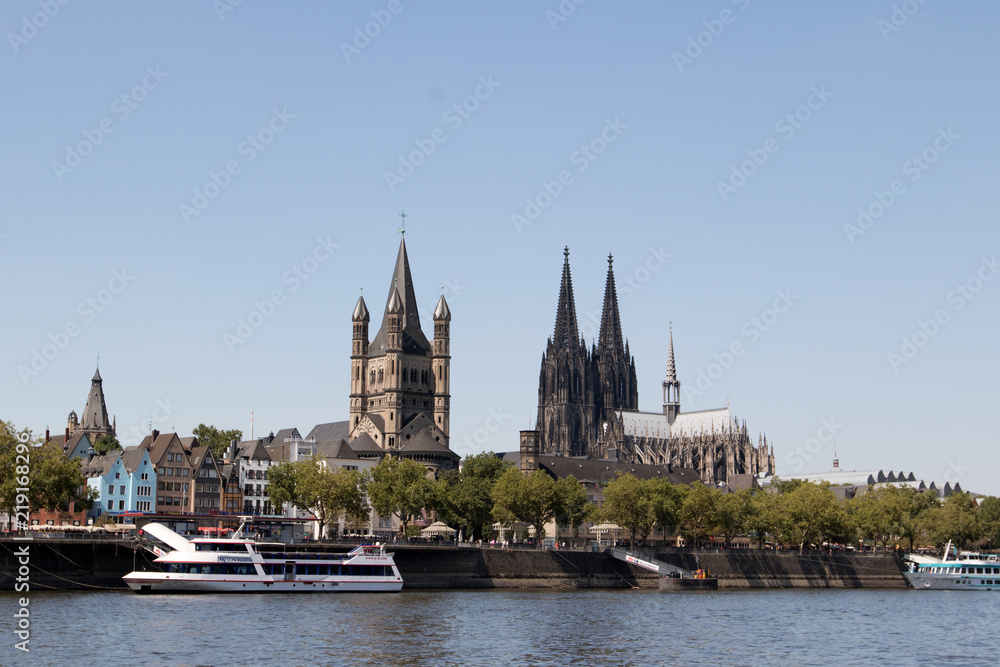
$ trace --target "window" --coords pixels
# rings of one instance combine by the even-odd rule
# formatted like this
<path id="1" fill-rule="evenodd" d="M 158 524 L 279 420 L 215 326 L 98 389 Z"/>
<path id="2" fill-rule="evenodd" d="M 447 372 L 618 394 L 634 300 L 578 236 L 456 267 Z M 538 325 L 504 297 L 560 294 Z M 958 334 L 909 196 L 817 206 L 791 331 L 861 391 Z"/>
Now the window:
<path id="1" fill-rule="evenodd" d="M 173 462 L 174 460 L 174 454 L 172 453 L 168 453 L 167 456 L 167 461 L 169 462 Z"/>
<path id="2" fill-rule="evenodd" d="M 166 469 L 162 467 L 161 467 L 156 471 L 161 475 L 165 475 L 166 473 Z"/>
<path id="3" fill-rule="evenodd" d="M 217 474 L 215 469 L 210 469 L 206 472 L 208 472 L 208 477 L 211 478 L 216 478 Z"/>
<path id="4" fill-rule="evenodd" d="M 182 472 L 182 476 L 187 477 L 189 476 L 189 470 L 185 468 Z"/>
<path id="5" fill-rule="evenodd" d="M 126 486 L 122 485 L 121 484 L 119 491 L 120 495 L 125 495 L 126 493 Z"/>
<path id="6" fill-rule="evenodd" d="M 188 483 L 184 483 L 183 486 L 183 491 L 186 493 L 189 489 L 189 485 Z"/>
<path id="7" fill-rule="evenodd" d="M 148 473 L 144 473 L 141 473 L 140 477 L 141 481 L 147 481 L 148 479 Z"/>
<path id="8" fill-rule="evenodd" d="M 114 504 L 112 500 L 108 500 L 107 503 L 107 510 L 109 511 L 113 510 L 113 504 Z"/>
<path id="9" fill-rule="evenodd" d="M 107 490 L 108 495 L 113 495 L 114 493 L 114 485 L 108 485 L 108 492 Z"/>
<path id="10" fill-rule="evenodd" d="M 195 491 L 198 492 L 202 492 L 203 490 L 203 485 L 201 484 L 196 484 L 195 487 Z"/>
<path id="11" fill-rule="evenodd" d="M 120 479 L 120 472 L 116 472 L 115 475 L 115 479 Z"/>
<path id="12" fill-rule="evenodd" d="M 208 471 L 203 468 L 201 469 L 200 469 L 198 473 L 198 477 L 205 477 L 207 476 L 207 472 Z"/>
<path id="13" fill-rule="evenodd" d="M 195 501 L 195 506 L 197 507 L 201 507 L 202 505 L 202 499 L 200 498 L 196 498 Z"/>
<path id="14" fill-rule="evenodd" d="M 172 468 L 167 468 L 165 473 L 167 477 L 168 476 L 173 476 L 173 473 L 174 469 Z"/>
<path id="15" fill-rule="evenodd" d="M 120 500 L 119 503 L 119 509 L 120 511 L 124 511 L 125 509 L 125 502 L 124 500 Z"/>

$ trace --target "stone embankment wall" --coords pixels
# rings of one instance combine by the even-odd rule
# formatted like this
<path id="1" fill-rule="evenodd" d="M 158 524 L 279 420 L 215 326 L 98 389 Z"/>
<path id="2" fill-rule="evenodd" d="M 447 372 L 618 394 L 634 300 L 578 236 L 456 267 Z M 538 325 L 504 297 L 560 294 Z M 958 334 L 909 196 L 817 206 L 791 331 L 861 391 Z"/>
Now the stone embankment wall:
<path id="1" fill-rule="evenodd" d="M 528 588 L 658 588 L 658 574 L 632 566 L 599 552 L 514 550 L 409 546 L 392 546 L 407 589 Z M 644 554 L 689 570 L 706 568 L 719 579 L 719 588 L 778 588 L 801 587 L 877 588 L 906 587 L 901 560 L 893 554 L 874 555 L 807 553 L 800 557 L 797 553 L 765 551 L 730 551 L 722 553 L 664 552 L 648 551 Z M 31 542 L 31 590 L 125 588 L 121 576 L 150 562 L 152 557 L 142 550 L 133 551 L 129 543 L 47 539 Z M 12 552 L 23 544 L 0 539 L 0 590 L 13 590 L 18 565 Z"/>

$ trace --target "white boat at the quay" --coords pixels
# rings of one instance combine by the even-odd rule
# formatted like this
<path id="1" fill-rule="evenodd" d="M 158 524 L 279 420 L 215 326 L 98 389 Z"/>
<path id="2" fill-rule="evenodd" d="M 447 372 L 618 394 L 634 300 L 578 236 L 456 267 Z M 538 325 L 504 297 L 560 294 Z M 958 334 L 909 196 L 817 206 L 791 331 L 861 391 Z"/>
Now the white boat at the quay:
<path id="1" fill-rule="evenodd" d="M 284 543 L 261 543 L 242 537 L 243 525 L 231 538 L 197 538 L 189 540 L 159 523 L 150 523 L 142 528 L 141 534 L 165 545 L 166 549 L 153 545 L 147 547 L 156 557 L 152 563 L 159 570 L 136 570 L 122 577 L 129 587 L 138 593 L 193 592 L 244 592 L 249 593 L 272 592 L 282 593 L 297 592 L 397 592 L 401 590 L 403 581 L 391 555 L 379 544 L 358 546 L 347 554 L 318 551 L 299 551 Z"/>
<path id="2" fill-rule="evenodd" d="M 982 554 L 970 552 L 962 552 L 949 559 L 951 544 L 950 540 L 941 558 L 916 554 L 906 556 L 910 566 L 904 574 L 908 582 L 917 590 L 973 590 L 1000 591 L 1000 560 L 996 554 Z"/>

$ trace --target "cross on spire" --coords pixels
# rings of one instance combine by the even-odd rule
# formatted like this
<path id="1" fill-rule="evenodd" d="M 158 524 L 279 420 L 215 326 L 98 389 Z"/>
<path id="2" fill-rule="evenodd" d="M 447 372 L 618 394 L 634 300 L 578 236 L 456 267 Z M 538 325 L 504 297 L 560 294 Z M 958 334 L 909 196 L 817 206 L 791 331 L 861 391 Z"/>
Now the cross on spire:
<path id="1" fill-rule="evenodd" d="M 405 236 L 405 220 L 406 216 L 405 211 L 404 211 L 400 213 L 401 221 L 401 227 L 399 231 L 401 235 L 401 236 Z"/>

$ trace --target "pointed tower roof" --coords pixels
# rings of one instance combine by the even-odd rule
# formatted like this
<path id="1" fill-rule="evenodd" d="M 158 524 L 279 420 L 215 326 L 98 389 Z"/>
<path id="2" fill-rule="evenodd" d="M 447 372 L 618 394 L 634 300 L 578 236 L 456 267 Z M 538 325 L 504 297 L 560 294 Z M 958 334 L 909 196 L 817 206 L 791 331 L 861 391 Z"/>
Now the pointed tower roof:
<path id="1" fill-rule="evenodd" d="M 82 430 L 103 430 L 110 431 L 110 423 L 108 417 L 102 385 L 102 379 L 98 370 L 92 380 L 92 384 L 82 416 L 81 423 Z"/>
<path id="2" fill-rule="evenodd" d="M 676 373 L 673 341 L 672 336 L 672 326 L 671 324 L 669 338 L 669 347 L 666 374 L 666 382 L 676 382 Z"/>
<path id="3" fill-rule="evenodd" d="M 99 372 L 99 367 L 95 370 L 95 374 L 93 378 L 92 377 L 92 382 L 101 383 L 102 383 L 102 378 Z"/>
<path id="4" fill-rule="evenodd" d="M 402 314 L 402 346 L 405 353 L 412 354 L 430 354 L 431 347 L 420 327 L 419 315 L 406 250 L 405 239 L 401 239 L 399 250 L 389 290 L 381 328 L 373 340 L 369 349 L 374 356 L 385 353 L 387 336 L 386 328 L 390 305 L 395 295 Z"/>
<path id="5" fill-rule="evenodd" d="M 579 345 L 579 338 L 569 262 L 569 250 L 567 245 L 564 249 L 564 264 L 553 339 L 553 343 L 557 349 L 563 348 L 571 349 Z"/>
<path id="6" fill-rule="evenodd" d="M 442 294 L 433 313 L 433 318 L 436 322 L 441 320 L 450 321 L 451 317 L 450 310 L 446 301 L 444 294 Z"/>
<path id="7" fill-rule="evenodd" d="M 599 335 L 598 349 L 605 359 L 613 359 L 623 352 L 624 347 L 613 268 L 613 257 L 609 253 L 608 260 L 608 269 L 601 324 Z"/>
<path id="8" fill-rule="evenodd" d="M 391 294 L 388 302 L 386 312 L 390 314 L 394 314 L 403 313 L 403 307 L 401 298 L 398 291 L 394 289 Z"/>
<path id="9" fill-rule="evenodd" d="M 369 312 L 364 301 L 363 296 L 360 296 L 353 313 L 352 320 L 356 322 L 370 322 L 370 317 Z"/>

